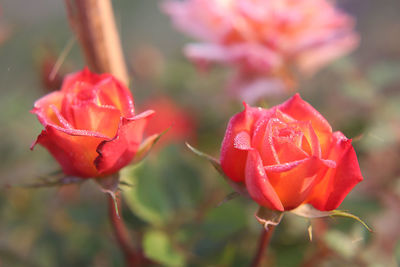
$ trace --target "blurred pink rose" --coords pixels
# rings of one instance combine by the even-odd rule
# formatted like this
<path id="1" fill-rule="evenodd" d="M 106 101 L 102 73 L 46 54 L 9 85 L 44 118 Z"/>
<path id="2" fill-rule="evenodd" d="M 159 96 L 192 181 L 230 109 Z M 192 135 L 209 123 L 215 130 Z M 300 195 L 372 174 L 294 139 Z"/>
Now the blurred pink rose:
<path id="1" fill-rule="evenodd" d="M 311 74 L 324 65 L 355 48 L 358 43 L 359 38 L 357 34 L 353 32 L 354 22 L 352 18 L 334 7 L 331 1 L 323 0 L 281 0 L 277 1 L 259 0 L 187 0 L 183 1 L 170 1 L 165 3 L 163 7 L 166 13 L 171 16 L 177 28 L 203 42 L 190 44 L 185 47 L 185 55 L 197 62 L 217 62 L 233 65 L 238 69 L 236 80 L 249 74 L 263 79 L 284 76 L 284 80 L 291 76 L 294 68 L 304 74 Z M 275 85 L 275 91 L 280 88 Z"/>

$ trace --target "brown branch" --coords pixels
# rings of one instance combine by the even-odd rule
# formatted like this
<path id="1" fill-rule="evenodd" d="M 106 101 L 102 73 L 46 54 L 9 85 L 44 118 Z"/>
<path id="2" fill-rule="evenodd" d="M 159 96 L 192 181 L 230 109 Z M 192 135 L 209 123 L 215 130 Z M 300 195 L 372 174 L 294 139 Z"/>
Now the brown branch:
<path id="1" fill-rule="evenodd" d="M 266 250 L 269 244 L 269 242 L 274 231 L 275 227 L 276 226 L 270 225 L 267 230 L 263 228 L 262 231 L 259 241 L 258 247 L 256 253 L 250 266 L 253 267 L 259 267 L 262 262 L 263 257 Z"/>
<path id="2" fill-rule="evenodd" d="M 86 60 L 92 70 L 99 73 L 111 73 L 127 86 L 129 82 L 129 79 L 125 62 L 123 56 L 122 48 L 116 26 L 112 8 L 111 0 L 65 0 L 67 9 L 69 22 L 77 37 L 85 54 Z"/>

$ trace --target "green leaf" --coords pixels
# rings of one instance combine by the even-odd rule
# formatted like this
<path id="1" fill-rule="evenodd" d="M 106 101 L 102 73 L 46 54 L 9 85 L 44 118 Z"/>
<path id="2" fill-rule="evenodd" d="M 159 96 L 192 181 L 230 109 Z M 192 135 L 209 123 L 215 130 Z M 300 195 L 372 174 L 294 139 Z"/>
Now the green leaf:
<path id="1" fill-rule="evenodd" d="M 137 216 L 146 221 L 155 225 L 162 225 L 164 220 L 166 219 L 164 215 L 166 214 L 165 210 L 169 210 L 166 206 L 165 195 L 158 180 L 157 173 L 153 170 L 148 169 L 144 162 L 133 167 L 125 168 L 121 171 L 121 180 L 128 181 L 134 186 L 128 188 L 124 188 L 123 196 L 128 206 Z"/>
<path id="2" fill-rule="evenodd" d="M 157 262 L 162 263 L 163 266 L 172 266 L 176 267 L 183 266 L 185 261 L 183 254 L 175 249 L 168 236 L 164 232 L 157 230 L 152 230 L 145 233 L 143 243 L 144 252 L 147 257 L 156 261 Z"/>
<path id="3" fill-rule="evenodd" d="M 143 162 L 136 166 L 131 166 L 125 169 L 121 172 L 121 180 L 134 186 L 124 187 L 123 195 L 130 209 L 143 220 L 156 226 L 162 226 L 174 219 L 174 216 L 178 213 L 190 211 L 194 213 L 197 207 L 198 202 L 202 200 L 203 190 L 198 168 L 194 167 L 176 146 L 167 146 L 158 153 L 157 158 L 151 158 Z M 151 161 L 156 160 L 156 162 Z"/>
<path id="4" fill-rule="evenodd" d="M 210 210 L 207 214 L 205 219 L 205 223 L 202 225 L 203 235 L 215 241 L 216 240 L 220 241 L 220 240 L 231 237 L 232 235 L 241 230 L 246 226 L 247 218 L 245 210 L 243 206 L 240 202 L 230 202 L 223 205 Z"/>

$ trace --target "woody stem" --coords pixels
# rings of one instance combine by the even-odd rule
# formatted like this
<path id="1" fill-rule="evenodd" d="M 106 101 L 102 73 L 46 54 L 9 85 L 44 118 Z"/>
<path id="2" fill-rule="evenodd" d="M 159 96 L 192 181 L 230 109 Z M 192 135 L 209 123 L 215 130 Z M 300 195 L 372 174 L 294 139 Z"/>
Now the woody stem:
<path id="1" fill-rule="evenodd" d="M 263 228 L 261 234 L 259 241 L 257 250 L 255 255 L 250 266 L 252 267 L 256 267 L 261 266 L 262 260 L 265 253 L 269 244 L 270 240 L 275 228 L 275 226 L 271 225 L 269 225 L 267 229 Z"/>
<path id="2" fill-rule="evenodd" d="M 68 15 L 68 19 L 71 27 L 75 33 L 83 51 L 88 64 L 93 71 L 100 73 L 111 73 L 122 82 L 128 86 L 129 79 L 127 70 L 123 55 L 121 44 L 114 17 L 111 0 L 65 0 Z"/>

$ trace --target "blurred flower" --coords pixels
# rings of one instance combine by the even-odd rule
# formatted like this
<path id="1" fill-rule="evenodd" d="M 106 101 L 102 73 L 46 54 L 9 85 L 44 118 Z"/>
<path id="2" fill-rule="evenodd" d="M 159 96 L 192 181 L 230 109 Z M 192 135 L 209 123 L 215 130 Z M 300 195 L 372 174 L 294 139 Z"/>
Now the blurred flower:
<path id="1" fill-rule="evenodd" d="M 49 94 L 36 101 L 31 112 L 37 115 L 38 119 L 45 128 L 38 137 L 32 148 L 38 143 L 47 148 L 60 164 L 65 174 L 85 178 L 106 176 L 114 173 L 129 163 L 135 155 L 142 140 L 143 132 L 149 118 L 154 112 L 150 110 L 135 116 L 132 94 L 126 87 L 109 74 L 93 74 L 86 68 L 79 72 L 68 75 L 64 80 L 61 90 Z"/>
<path id="2" fill-rule="evenodd" d="M 58 72 L 53 77 L 52 73 L 56 59 L 53 54 L 46 54 L 42 59 L 40 63 L 40 72 L 42 85 L 43 85 L 45 90 L 49 92 L 56 90 L 62 85 L 63 77 L 63 75 Z"/>
<path id="3" fill-rule="evenodd" d="M 352 188 L 363 179 L 360 170 L 356 155 L 350 140 L 345 137 L 341 132 L 333 132 L 329 124 L 321 114 L 299 96 L 296 95 L 287 101 L 270 109 L 256 108 L 245 105 L 245 110 L 232 117 L 228 125 L 221 149 L 221 167 L 225 174 L 233 181 L 239 183 L 244 183 L 249 194 L 259 205 L 272 209 L 281 211 L 294 209 L 300 205 L 307 203 L 322 211 L 328 211 L 337 208 Z"/>
<path id="4" fill-rule="evenodd" d="M 196 125 L 194 117 L 190 115 L 187 109 L 183 109 L 171 99 L 164 96 L 163 97 L 153 98 L 142 106 L 146 109 L 150 109 L 155 111 L 156 113 L 150 120 L 148 127 L 146 127 L 145 134 L 148 136 L 159 133 L 171 127 L 160 140 L 159 142 L 162 146 L 171 143 L 190 141 L 191 142 L 195 141 L 196 137 Z"/>
<path id="5" fill-rule="evenodd" d="M 130 62 L 133 69 L 134 74 L 138 77 L 144 79 L 154 79 L 158 77 L 162 72 L 164 68 L 164 58 L 160 51 L 155 47 L 149 44 L 141 46 L 134 50 Z"/>
<path id="6" fill-rule="evenodd" d="M 38 67 L 41 83 L 45 92 L 51 92 L 57 90 L 61 87 L 63 80 L 64 75 L 67 73 L 66 69 L 70 69 L 69 65 L 65 68 L 57 69 L 57 54 L 54 49 L 52 45 L 44 44 L 46 45 L 41 46 L 37 53 L 36 59 Z"/>
<path id="7" fill-rule="evenodd" d="M 2 20 L 2 9 L 0 5 L 0 44 L 4 42 L 4 41 L 8 39 L 11 34 L 11 30 L 9 26 L 5 23 Z"/>
<path id="8" fill-rule="evenodd" d="M 358 37 L 353 31 L 354 22 L 352 18 L 335 8 L 331 2 L 326 0 L 283 0 L 277 1 L 255 0 L 187 0 L 182 2 L 174 1 L 165 2 L 164 9 L 172 18 L 175 25 L 184 32 L 203 42 L 186 45 L 185 54 L 191 59 L 202 64 L 209 61 L 229 64 L 235 66 L 237 70 L 237 76 L 243 78 L 248 74 L 252 75 L 257 74 L 250 82 L 257 82 L 257 78 L 282 78 L 284 82 L 289 82 L 283 86 L 264 86 L 264 91 L 277 91 L 294 85 L 294 70 L 298 70 L 304 74 L 310 74 L 334 59 L 354 49 L 358 42 Z M 233 90 L 240 95 L 240 90 Z"/>

